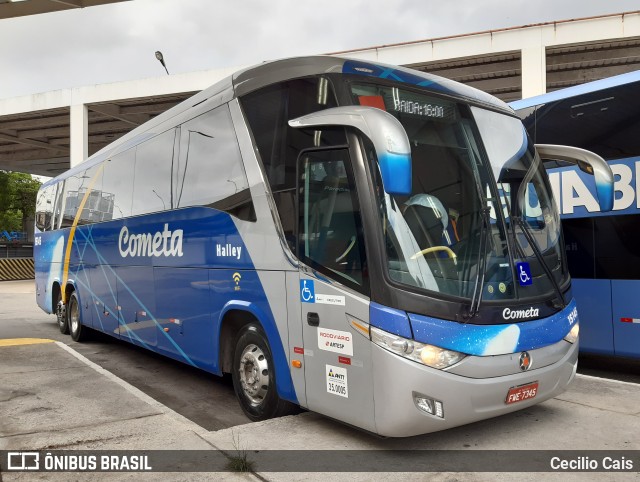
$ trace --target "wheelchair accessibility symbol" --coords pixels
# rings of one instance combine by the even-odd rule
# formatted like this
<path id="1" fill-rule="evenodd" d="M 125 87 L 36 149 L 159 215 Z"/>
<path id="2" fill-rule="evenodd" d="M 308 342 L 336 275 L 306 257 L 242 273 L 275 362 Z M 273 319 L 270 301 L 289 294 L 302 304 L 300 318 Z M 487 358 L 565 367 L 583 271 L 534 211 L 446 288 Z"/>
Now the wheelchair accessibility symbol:
<path id="1" fill-rule="evenodd" d="M 314 281 L 310 280 L 300 280 L 300 294 L 302 302 L 311 303 L 315 303 Z"/>
<path id="2" fill-rule="evenodd" d="M 531 273 L 529 263 L 525 262 L 516 263 L 516 267 L 520 285 L 523 286 L 532 285 L 532 280 Z"/>

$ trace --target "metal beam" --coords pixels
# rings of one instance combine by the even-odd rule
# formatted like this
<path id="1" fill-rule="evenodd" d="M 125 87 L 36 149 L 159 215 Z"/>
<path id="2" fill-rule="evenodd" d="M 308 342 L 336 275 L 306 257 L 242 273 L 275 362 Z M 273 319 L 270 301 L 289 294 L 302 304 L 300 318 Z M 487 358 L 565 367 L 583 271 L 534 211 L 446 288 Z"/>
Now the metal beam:
<path id="1" fill-rule="evenodd" d="M 64 5 L 68 6 L 72 8 L 80 8 L 84 7 L 83 2 L 80 0 L 50 0 L 50 1 Z"/>
<path id="2" fill-rule="evenodd" d="M 550 72 L 554 72 L 589 69 L 594 68 L 605 68 L 618 65 L 639 64 L 640 62 L 640 55 L 625 57 L 617 58 L 613 58 L 609 57 L 605 59 L 589 60 L 581 60 L 559 64 L 550 65 L 547 70 Z"/>
<path id="3" fill-rule="evenodd" d="M 3 166 L 7 163 L 23 161 L 36 160 L 46 160 L 52 156 L 48 151 L 44 152 L 40 149 L 35 150 L 23 151 L 16 153 L 0 153 L 0 162 Z M 59 157 L 66 154 L 62 149 L 58 152 L 54 154 L 53 153 L 53 157 Z"/>
<path id="4" fill-rule="evenodd" d="M 189 93 L 184 96 L 184 98 L 178 99 L 174 101 L 171 101 L 159 103 L 153 103 L 138 105 L 124 105 L 120 106 L 121 114 L 149 114 L 156 115 L 162 113 L 178 104 L 184 100 L 192 95 L 194 93 Z"/>
<path id="5" fill-rule="evenodd" d="M 16 130 L 39 128 L 53 126 L 69 125 L 70 120 L 68 110 L 64 115 L 60 115 L 57 113 L 48 117 L 40 117 L 29 119 L 19 119 L 0 122 L 0 131 L 4 131 L 9 129 Z"/>
<path id="6" fill-rule="evenodd" d="M 111 104 L 103 104 L 101 105 L 89 105 L 87 106 L 90 110 L 121 121 L 137 127 L 151 118 L 147 115 L 142 114 L 126 115 L 121 113 L 120 106 Z"/>
<path id="7" fill-rule="evenodd" d="M 127 124 L 122 121 L 118 120 L 114 120 L 112 121 L 99 122 L 89 123 L 89 131 L 90 135 L 93 134 L 112 132 L 116 133 L 119 132 L 129 132 L 134 128 L 129 124 Z"/>
<path id="8" fill-rule="evenodd" d="M 15 144 L 14 143 L 10 144 L 0 145 L 0 153 L 5 152 L 16 152 L 28 150 L 32 150 L 33 146 L 22 144 Z"/>
<path id="9" fill-rule="evenodd" d="M 575 50 L 558 52 L 553 50 L 547 50 L 547 65 L 551 66 L 560 64 L 571 63 L 579 61 L 601 61 L 608 58 L 623 58 L 636 57 L 640 55 L 640 42 L 637 46 L 613 47 L 594 49 L 583 50 L 576 48 Z"/>
<path id="10" fill-rule="evenodd" d="M 36 147 L 53 150 L 61 152 L 70 152 L 69 149 L 61 146 L 53 146 L 49 143 L 37 141 L 30 139 L 24 139 L 7 135 L 0 133 L 0 140 L 18 143 L 19 144 L 24 144 Z"/>

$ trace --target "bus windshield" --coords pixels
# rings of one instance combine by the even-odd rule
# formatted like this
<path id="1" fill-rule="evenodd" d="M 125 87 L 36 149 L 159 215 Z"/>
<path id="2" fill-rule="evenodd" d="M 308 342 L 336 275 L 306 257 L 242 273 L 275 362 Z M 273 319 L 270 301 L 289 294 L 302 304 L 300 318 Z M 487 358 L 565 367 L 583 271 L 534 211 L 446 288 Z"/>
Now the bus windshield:
<path id="1" fill-rule="evenodd" d="M 412 192 L 409 196 L 390 195 L 379 189 L 379 206 L 383 223 L 389 277 L 397 283 L 450 296 L 471 299 L 476 292 L 484 300 L 509 300 L 547 295 L 555 289 L 547 273 L 553 273 L 557 284 L 563 283 L 567 276 L 563 267 L 559 219 L 547 178 L 519 119 L 450 100 L 392 86 L 367 83 L 351 83 L 350 87 L 354 103 L 381 108 L 395 116 L 404 126 L 411 144 L 412 164 Z M 524 271 L 530 279 L 523 279 L 518 269 L 524 261 L 528 266 Z M 548 270 L 540 265 L 541 259 L 547 264 Z M 536 242 L 535 251 L 528 241 Z"/>

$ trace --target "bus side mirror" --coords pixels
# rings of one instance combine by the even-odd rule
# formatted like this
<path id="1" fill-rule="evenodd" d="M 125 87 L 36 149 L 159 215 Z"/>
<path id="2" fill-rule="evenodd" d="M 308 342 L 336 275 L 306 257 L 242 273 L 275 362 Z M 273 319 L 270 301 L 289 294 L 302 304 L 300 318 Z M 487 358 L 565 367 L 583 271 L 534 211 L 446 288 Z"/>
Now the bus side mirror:
<path id="1" fill-rule="evenodd" d="M 412 173 L 411 152 L 409 140 L 405 130 L 400 122 L 390 114 L 384 111 L 373 107 L 359 106 L 344 106 L 331 108 L 300 117 L 289 121 L 289 125 L 294 128 L 305 128 L 327 126 L 342 126 L 355 128 L 360 131 L 372 141 L 377 156 L 385 192 L 394 195 L 410 195 L 412 188 Z"/>
<path id="2" fill-rule="evenodd" d="M 537 144 L 534 146 L 542 159 L 557 160 L 569 162 L 578 166 L 580 170 L 594 176 L 596 185 L 596 191 L 601 211 L 610 211 L 613 209 L 614 197 L 614 176 L 607 162 L 601 157 L 590 151 L 569 146 L 557 145 Z"/>

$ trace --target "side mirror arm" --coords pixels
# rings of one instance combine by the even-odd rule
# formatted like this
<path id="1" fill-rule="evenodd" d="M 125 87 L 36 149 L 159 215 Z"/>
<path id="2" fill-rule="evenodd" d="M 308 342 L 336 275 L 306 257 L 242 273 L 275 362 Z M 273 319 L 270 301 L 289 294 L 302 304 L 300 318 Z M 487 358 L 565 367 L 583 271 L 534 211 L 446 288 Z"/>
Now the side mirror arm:
<path id="1" fill-rule="evenodd" d="M 401 123 L 390 114 L 378 108 L 363 106 L 344 106 L 327 109 L 303 116 L 289 121 L 289 125 L 294 128 L 309 128 L 327 126 L 336 126 L 351 127 L 357 129 L 370 139 L 374 146 L 380 168 L 384 190 L 389 194 L 410 195 L 412 186 L 411 165 L 411 150 L 409 140 L 405 130 Z"/>
<path id="2" fill-rule="evenodd" d="M 569 162 L 578 166 L 582 171 L 594 176 L 596 185 L 596 191 L 599 203 L 602 211 L 610 211 L 613 209 L 614 197 L 614 176 L 607 162 L 601 157 L 590 151 L 573 147 L 560 145 L 536 144 L 535 147 L 541 159 L 556 160 Z"/>

